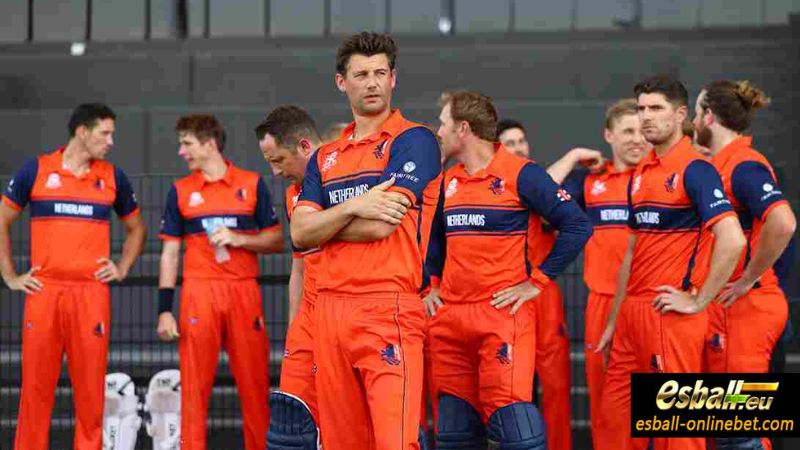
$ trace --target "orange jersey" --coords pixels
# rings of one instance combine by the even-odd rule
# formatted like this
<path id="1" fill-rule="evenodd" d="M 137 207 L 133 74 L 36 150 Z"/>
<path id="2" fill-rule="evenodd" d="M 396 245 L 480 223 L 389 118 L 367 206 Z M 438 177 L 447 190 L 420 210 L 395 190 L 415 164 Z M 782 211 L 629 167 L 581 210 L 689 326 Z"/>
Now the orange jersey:
<path id="1" fill-rule="evenodd" d="M 775 206 L 787 203 L 778 185 L 772 167 L 763 155 L 751 147 L 752 137 L 741 137 L 734 140 L 713 157 L 712 162 L 721 175 L 726 194 L 732 203 L 748 240 L 748 244 L 732 276 L 732 280 L 738 279 L 758 245 L 759 235 L 765 219 Z M 772 267 L 762 274 L 759 280 L 761 286 L 779 284 Z"/>
<path id="2" fill-rule="evenodd" d="M 309 298 L 315 298 L 316 292 L 316 275 L 320 258 L 320 250 L 317 248 L 308 250 L 296 249 L 292 243 L 293 258 L 300 258 L 304 260 L 303 273 L 303 294 Z M 291 184 L 286 190 L 285 199 L 287 222 L 290 222 L 291 218 L 292 210 L 299 200 L 300 192 L 300 187 L 295 184 Z"/>
<path id="3" fill-rule="evenodd" d="M 3 203 L 20 211 L 30 202 L 30 224 L 31 266 L 42 266 L 38 276 L 63 280 L 94 280 L 94 274 L 100 267 L 97 259 L 110 257 L 110 218 L 113 210 L 122 220 L 140 212 L 131 185 L 123 172 L 108 162 L 101 160 L 92 160 L 87 174 L 78 177 L 62 167 L 62 158 L 65 146 L 56 151 L 30 160 L 15 174 L 3 196 Z"/>
<path id="4" fill-rule="evenodd" d="M 412 206 L 399 226 L 388 238 L 372 242 L 344 242 L 333 239 L 322 246 L 316 284 L 318 293 L 324 291 L 352 294 L 387 292 L 417 293 L 422 286 L 422 253 L 419 242 L 427 233 L 420 224 L 426 223 L 425 215 L 434 213 L 433 208 L 428 212 L 423 200 L 440 189 L 436 179 L 441 172 L 440 153 L 437 140 L 431 131 L 425 127 L 407 120 L 395 109 L 377 132 L 359 141 L 350 140 L 356 124 L 352 123 L 343 131 L 341 138 L 320 148 L 309 162 L 298 206 L 303 205 L 319 210 L 331 208 L 351 198 L 363 195 L 372 187 L 393 177 L 397 180 L 390 190 L 404 193 L 412 201 Z"/>
<path id="5" fill-rule="evenodd" d="M 208 235 L 221 225 L 238 232 L 255 234 L 267 229 L 280 227 L 265 184 L 258 173 L 240 169 L 227 162 L 227 170 L 223 179 L 213 182 L 208 182 L 200 171 L 196 171 L 174 183 L 169 193 L 159 236 L 163 239 L 185 240 L 186 246 L 183 263 L 184 278 L 215 279 L 238 279 L 255 278 L 258 274 L 258 261 L 256 253 L 246 249 L 225 247 L 231 258 L 224 262 L 216 262 L 215 249 L 209 244 Z"/>
<path id="6" fill-rule="evenodd" d="M 495 155 L 487 167 L 472 175 L 468 174 L 461 163 L 446 171 L 444 178 L 444 192 L 440 197 L 442 213 L 432 233 L 434 239 L 444 238 L 444 242 L 432 244 L 431 266 L 433 274 L 441 277 L 440 295 L 445 301 L 472 302 L 490 299 L 493 293 L 529 279 L 541 288 L 562 271 L 577 256 L 590 233 L 588 219 L 565 191 L 558 186 L 541 167 L 523 158 L 513 155 L 497 143 Z M 555 244 L 545 260 L 534 270 L 528 258 L 527 245 L 532 214 L 543 217 L 560 232 Z"/>
<path id="7" fill-rule="evenodd" d="M 627 248 L 629 232 L 628 226 L 629 214 L 627 202 L 627 189 L 632 171 L 618 172 L 610 161 L 600 173 L 581 172 L 576 176 L 571 176 L 565 181 L 564 185 L 586 212 L 592 223 L 594 232 L 584 251 L 584 280 L 591 291 L 600 294 L 612 295 L 616 292 L 617 275 Z"/>
<path id="8" fill-rule="evenodd" d="M 700 287 L 707 276 L 712 237 L 709 228 L 724 217 L 734 215 L 730 201 L 726 198 L 718 172 L 692 145 L 689 137 L 684 137 L 663 156 L 659 157 L 654 151 L 648 154 L 636 168 L 629 183 L 629 222 L 636 239 L 627 292 L 629 296 L 657 293 L 656 288 L 662 285 L 668 285 L 688 291 L 692 287 Z"/>

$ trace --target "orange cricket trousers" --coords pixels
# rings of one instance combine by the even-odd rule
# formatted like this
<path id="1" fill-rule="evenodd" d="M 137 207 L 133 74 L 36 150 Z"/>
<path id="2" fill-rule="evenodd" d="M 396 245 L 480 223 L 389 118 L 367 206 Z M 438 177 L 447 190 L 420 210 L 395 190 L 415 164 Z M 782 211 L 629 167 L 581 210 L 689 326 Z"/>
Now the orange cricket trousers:
<path id="1" fill-rule="evenodd" d="M 709 317 L 705 311 L 690 316 L 671 312 L 663 314 L 656 311 L 652 304 L 655 294 L 625 298 L 618 314 L 613 343 L 602 394 L 601 413 L 599 420 L 598 438 L 594 443 L 596 450 L 642 450 L 648 447 L 648 438 L 630 438 L 631 401 L 631 373 L 638 372 L 696 373 L 702 370 L 704 340 Z M 701 438 L 653 438 L 653 449 L 658 450 L 705 450 L 705 440 Z"/>
<path id="2" fill-rule="evenodd" d="M 181 382 L 181 450 L 206 450 L 206 444 L 208 404 L 214 381 L 220 350 L 223 345 L 229 357 L 230 367 L 238 388 L 243 422 L 245 450 L 264 450 L 269 419 L 268 398 L 268 367 L 269 344 L 264 320 L 261 292 L 256 280 L 223 280 L 189 279 L 183 282 L 180 307 L 180 330 L 179 347 Z"/>
<path id="3" fill-rule="evenodd" d="M 67 354 L 67 366 L 73 390 L 75 413 L 75 423 L 73 449 L 78 450 L 100 450 L 102 446 L 102 425 L 109 337 L 110 311 L 110 295 L 108 285 L 97 282 L 72 282 L 41 278 L 44 287 L 41 292 L 26 296 L 24 311 L 24 324 L 22 342 L 22 385 L 14 449 L 19 450 L 44 450 L 49 448 L 49 430 L 55 392 L 61 370 L 63 353 Z"/>
<path id="4" fill-rule="evenodd" d="M 746 295 L 736 300 L 728 309 L 715 302 L 709 304 L 709 325 L 706 339 L 705 356 L 706 371 L 714 373 L 768 373 L 772 352 L 785 327 L 788 316 L 788 303 L 782 290 L 776 284 L 753 289 Z M 770 439 L 762 438 L 762 444 L 766 450 L 772 449 Z"/>
<path id="5" fill-rule="evenodd" d="M 315 305 L 304 296 L 298 310 L 287 331 L 284 356 L 281 366 L 281 373 L 279 390 L 300 398 L 309 408 L 313 418 L 318 425 L 319 423 L 315 374 L 316 370 L 313 350 L 315 330 Z"/>
<path id="6" fill-rule="evenodd" d="M 541 408 L 546 427 L 547 437 L 547 446 L 549 450 L 570 450 L 572 446 L 571 438 L 570 367 L 570 347 L 562 295 L 559 285 L 555 282 L 550 282 L 533 302 L 536 308 L 536 372 L 542 389 Z"/>
<path id="7" fill-rule="evenodd" d="M 606 327 L 608 319 L 613 303 L 613 295 L 602 294 L 590 291 L 587 301 L 585 312 L 584 335 L 585 346 L 584 350 L 585 354 L 586 377 L 590 404 L 590 420 L 593 442 L 597 442 L 600 438 L 597 425 L 601 415 L 600 404 L 605 375 L 602 359 L 602 353 L 596 353 L 597 346 Z"/>
<path id="8" fill-rule="evenodd" d="M 432 384 L 436 391 L 432 397 L 437 400 L 441 394 L 450 394 L 468 402 L 481 415 L 484 424 L 497 409 L 519 401 L 532 402 L 532 382 L 536 360 L 536 309 L 532 303 L 541 300 L 537 298 L 523 306 L 515 315 L 509 315 L 510 307 L 497 310 L 488 300 L 468 303 L 458 303 L 446 302 L 431 320 L 429 330 L 429 344 Z"/>
<path id="9" fill-rule="evenodd" d="M 393 293 L 348 295 L 319 293 L 316 306 L 316 335 L 314 341 L 314 356 L 318 369 L 316 374 L 318 406 L 323 447 L 327 450 L 398 450 L 419 449 L 418 438 L 423 381 L 423 346 L 426 317 L 423 303 L 418 295 Z"/>

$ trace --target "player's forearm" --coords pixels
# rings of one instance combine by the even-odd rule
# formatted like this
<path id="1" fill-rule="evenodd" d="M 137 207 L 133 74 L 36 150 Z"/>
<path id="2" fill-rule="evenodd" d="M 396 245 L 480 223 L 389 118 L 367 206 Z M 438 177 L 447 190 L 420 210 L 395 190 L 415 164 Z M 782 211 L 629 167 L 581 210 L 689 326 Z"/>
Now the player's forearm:
<path id="1" fill-rule="evenodd" d="M 237 247 L 257 253 L 263 254 L 272 253 L 278 253 L 283 251 L 283 238 L 279 228 L 273 230 L 263 231 L 257 234 L 248 234 L 240 233 L 238 239 L 241 241 Z"/>
<path id="2" fill-rule="evenodd" d="M 754 283 L 761 277 L 766 270 L 772 267 L 784 251 L 796 229 L 796 219 L 788 205 L 781 205 L 769 213 L 759 233 L 758 244 L 742 275 L 745 282 Z"/>
<path id="3" fill-rule="evenodd" d="M 159 288 L 175 288 L 177 283 L 179 260 L 179 254 L 176 252 L 162 252 L 159 270 Z"/>
<path id="4" fill-rule="evenodd" d="M 625 297 L 630 276 L 635 238 L 633 235 L 629 238 L 628 246 L 618 273 L 616 289 L 611 311 L 610 310 L 608 322 L 610 323 L 615 323 L 618 312 L 620 308 L 621 304 Z"/>
<path id="5" fill-rule="evenodd" d="M 296 247 L 306 249 L 318 247 L 331 239 L 354 219 L 355 215 L 351 207 L 351 199 L 332 208 L 319 211 L 315 211 L 302 207 L 296 208 L 291 221 L 291 234 L 292 240 Z"/>
<path id="6" fill-rule="evenodd" d="M 560 159 L 547 168 L 547 172 L 557 184 L 562 184 L 566 178 L 573 169 L 578 161 L 573 152 L 569 152 Z"/>
<path id="7" fill-rule="evenodd" d="M 741 231 L 737 219 L 730 217 L 722 220 L 727 220 L 735 223 L 735 227 L 730 227 L 720 234 L 715 233 L 716 237 L 714 244 L 710 262 L 708 276 L 699 291 L 697 297 L 697 303 L 701 310 L 705 308 L 710 301 L 713 300 L 722 288 L 729 280 L 737 264 L 746 243 L 744 236 Z"/>
<path id="8" fill-rule="evenodd" d="M 16 268 L 12 257 L 10 236 L 9 229 L 7 224 L 0 224 L 0 272 L 2 275 L 3 280 L 7 285 L 9 280 L 17 276 Z"/>
<path id="9" fill-rule="evenodd" d="M 381 240 L 386 238 L 393 233 L 397 226 L 379 220 L 375 220 L 358 218 L 354 218 L 351 222 L 337 233 L 334 239 L 349 242 L 369 242 Z"/>
<path id="10" fill-rule="evenodd" d="M 302 259 L 293 259 L 288 288 L 289 300 L 289 322 L 290 324 L 296 315 L 299 308 L 303 293 L 303 283 L 304 263 Z"/>
<path id="11" fill-rule="evenodd" d="M 126 277 L 136 260 L 142 252 L 145 244 L 147 232 L 145 225 L 141 222 L 136 226 L 132 226 L 127 229 L 127 234 L 123 246 L 122 253 L 117 265 L 123 277 Z"/>

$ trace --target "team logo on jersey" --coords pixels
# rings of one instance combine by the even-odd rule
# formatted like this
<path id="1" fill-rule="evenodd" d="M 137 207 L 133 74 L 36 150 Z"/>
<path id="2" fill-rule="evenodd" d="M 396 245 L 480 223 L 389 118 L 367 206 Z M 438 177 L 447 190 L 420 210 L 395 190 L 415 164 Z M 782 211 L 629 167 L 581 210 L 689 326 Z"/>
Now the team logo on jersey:
<path id="1" fill-rule="evenodd" d="M 105 187 L 105 183 L 103 179 L 98 178 L 95 182 L 94 184 L 94 188 L 99 191 L 102 191 Z"/>
<path id="2" fill-rule="evenodd" d="M 416 164 L 412 161 L 407 161 L 403 166 L 403 168 L 404 172 L 409 173 L 413 172 L 416 168 Z"/>
<path id="3" fill-rule="evenodd" d="M 284 349 L 283 357 L 286 358 L 288 358 L 289 357 L 291 353 L 289 348 L 288 347 Z"/>
<path id="4" fill-rule="evenodd" d="M 199 319 L 196 317 L 192 317 L 189 319 L 189 323 L 192 325 L 196 325 L 198 323 Z"/>
<path id="5" fill-rule="evenodd" d="M 316 364 L 314 363 L 312 363 L 311 371 L 312 375 L 314 375 L 316 374 L 318 369 Z"/>
<path id="6" fill-rule="evenodd" d="M 98 337 L 103 337 L 105 334 L 105 326 L 103 322 L 100 322 L 95 325 L 93 332 L 94 335 Z"/>
<path id="7" fill-rule="evenodd" d="M 595 180 L 590 191 L 591 195 L 599 195 L 607 191 L 607 189 L 605 183 L 599 180 Z"/>
<path id="8" fill-rule="evenodd" d="M 724 193 L 719 189 L 714 189 L 713 194 L 717 199 L 721 199 L 724 197 Z"/>
<path id="9" fill-rule="evenodd" d="M 46 182 L 45 187 L 48 189 L 57 189 L 61 187 L 62 185 L 60 177 L 58 173 L 52 172 L 54 173 L 49 174 L 48 178 Z"/>
<path id="10" fill-rule="evenodd" d="M 193 192 L 190 194 L 189 201 L 189 207 L 194 207 L 204 203 L 204 199 L 201 194 L 200 192 Z"/>
<path id="11" fill-rule="evenodd" d="M 33 324 L 32 321 L 27 321 L 26 324 L 26 328 L 27 330 L 31 330 L 33 328 Z"/>
<path id="12" fill-rule="evenodd" d="M 572 198 L 571 196 L 565 189 L 561 188 L 562 189 L 558 189 L 557 194 L 558 199 L 562 202 L 566 202 L 571 200 Z"/>
<path id="13" fill-rule="evenodd" d="M 505 182 L 503 179 L 495 177 L 490 183 L 489 190 L 495 195 L 502 195 L 505 191 Z"/>
<path id="14" fill-rule="evenodd" d="M 387 346 L 380 352 L 382 360 L 388 364 L 395 366 L 401 364 L 400 355 L 400 350 L 398 346 L 393 344 L 387 344 Z"/>
<path id="15" fill-rule="evenodd" d="M 678 183 L 679 175 L 676 173 L 672 173 L 666 180 L 664 184 L 665 188 L 668 193 L 670 193 L 674 192 L 677 187 Z"/>
<path id="16" fill-rule="evenodd" d="M 634 194 L 640 189 L 641 185 L 642 177 L 641 175 L 637 175 L 634 179 L 631 193 Z"/>
<path id="17" fill-rule="evenodd" d="M 333 152 L 326 156 L 325 160 L 321 169 L 322 172 L 326 172 L 336 165 L 337 161 L 338 152 L 337 151 L 333 151 Z"/>
<path id="18" fill-rule="evenodd" d="M 774 190 L 774 186 L 773 185 L 769 183 L 765 183 L 762 187 L 765 192 L 770 192 Z"/>
<path id="19" fill-rule="evenodd" d="M 381 159 L 383 158 L 385 153 L 384 150 L 386 145 L 388 141 L 384 140 L 376 146 L 373 152 L 373 156 L 374 155 L 376 159 Z"/>
<path id="20" fill-rule="evenodd" d="M 496 353 L 496 357 L 501 364 L 507 365 L 512 362 L 512 345 L 508 343 L 502 343 L 498 348 Z"/>
<path id="21" fill-rule="evenodd" d="M 725 336 L 718 333 L 715 333 L 711 338 L 709 343 L 712 351 L 716 353 L 720 353 L 724 351 L 725 347 Z"/>
<path id="22" fill-rule="evenodd" d="M 260 331 L 264 330 L 265 326 L 265 322 L 263 316 L 259 316 L 254 319 L 253 328 L 256 331 Z"/>
<path id="23" fill-rule="evenodd" d="M 241 188 L 236 191 L 236 198 L 240 201 L 246 201 L 247 199 L 247 191 L 245 188 Z"/>
<path id="24" fill-rule="evenodd" d="M 453 178 L 449 183 L 445 192 L 445 197 L 448 198 L 452 197 L 456 193 L 457 189 L 457 179 Z"/>
<path id="25" fill-rule="evenodd" d="M 661 355 L 655 354 L 651 354 L 650 365 L 651 372 L 656 373 L 662 373 L 664 370 L 663 363 L 663 359 Z"/>

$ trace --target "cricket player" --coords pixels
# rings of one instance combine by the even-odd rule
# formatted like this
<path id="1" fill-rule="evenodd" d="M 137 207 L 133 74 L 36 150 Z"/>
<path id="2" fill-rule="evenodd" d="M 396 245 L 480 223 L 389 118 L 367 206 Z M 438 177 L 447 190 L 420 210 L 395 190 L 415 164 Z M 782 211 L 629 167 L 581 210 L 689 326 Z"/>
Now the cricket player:
<path id="1" fill-rule="evenodd" d="M 320 253 L 318 248 L 306 250 L 293 248 L 292 265 L 289 283 L 289 327 L 287 331 L 279 389 L 270 395 L 270 427 L 267 439 L 267 447 L 272 450 L 290 449 L 317 450 L 319 441 L 317 397 L 315 383 L 315 368 L 313 354 L 313 339 L 316 334 L 314 316 L 316 297 L 316 275 Z M 291 223 L 292 211 L 298 200 L 308 161 L 321 143 L 314 121 L 306 111 L 292 104 L 276 107 L 255 129 L 263 156 L 272 169 L 273 175 L 283 177 L 291 183 L 286 190 L 285 206 L 287 218 Z"/>
<path id="2" fill-rule="evenodd" d="M 105 104 L 93 103 L 76 106 L 68 122 L 69 139 L 66 145 L 54 151 L 29 160 L 17 171 L 4 193 L 0 207 L 0 271 L 8 288 L 26 293 L 22 342 L 22 385 L 14 449 L 19 450 L 44 450 L 48 448 L 50 420 L 64 352 L 74 394 L 75 420 L 73 448 L 77 450 L 100 450 L 102 445 L 102 428 L 110 323 L 110 293 L 108 283 L 125 279 L 143 247 L 147 233 L 130 182 L 122 170 L 104 160 L 114 145 L 115 113 Z M 30 203 L 30 269 L 21 274 L 17 273 L 12 257 L 9 227 Z M 110 222 L 113 210 L 127 230 L 121 256 L 116 262 L 110 259 Z"/>
<path id="3" fill-rule="evenodd" d="M 630 438 L 630 373 L 635 372 L 701 372 L 705 332 L 708 322 L 706 307 L 728 280 L 745 244 L 745 239 L 716 170 L 692 145 L 691 139 L 683 134 L 682 125 L 687 115 L 688 93 L 680 82 L 665 76 L 652 76 L 634 87 L 643 135 L 654 148 L 635 168 L 628 186 L 630 241 L 620 269 L 618 286 L 608 324 L 598 344 L 598 352 L 603 351 L 613 339 L 602 396 L 598 438 L 594 443 L 596 449 L 644 449 L 648 444 L 647 438 Z M 705 449 L 703 438 L 658 438 L 653 441 L 654 449 Z"/>
<path id="4" fill-rule="evenodd" d="M 568 450 L 572 448 L 570 388 L 571 384 L 570 365 L 570 346 L 562 293 L 559 284 L 554 282 L 546 285 L 533 304 L 536 310 L 536 374 L 542 387 L 541 410 L 547 429 L 548 449 L 553 450 Z M 547 224 L 534 214 L 531 218 L 527 245 L 529 262 L 536 268 L 543 263 L 555 243 L 557 233 Z M 530 158 L 530 148 L 527 138 L 527 132 L 521 123 L 512 119 L 505 119 L 498 122 L 497 137 L 500 143 L 513 153 L 524 158 Z"/>
<path id="5" fill-rule="evenodd" d="M 206 450 L 207 411 L 220 351 L 223 346 L 228 354 L 231 368 L 240 394 L 245 448 L 249 450 L 264 450 L 269 419 L 268 400 L 268 341 L 263 312 L 261 290 L 256 280 L 258 273 L 258 253 L 279 253 L 283 247 L 281 231 L 266 185 L 259 174 L 241 169 L 224 159 L 225 131 L 214 116 L 194 115 L 179 118 L 175 127 L 180 144 L 178 153 L 186 162 L 191 174 L 175 182 L 169 192 L 163 217 L 160 236 L 163 241 L 159 277 L 159 316 L 157 333 L 162 340 L 168 341 L 178 337 L 181 379 L 181 450 Z M 178 270 L 181 242 L 186 246 L 183 258 L 183 283 L 181 292 L 179 328 L 171 311 Z"/>
<path id="6" fill-rule="evenodd" d="M 726 194 L 731 201 L 747 238 L 747 245 L 729 282 L 722 290 L 717 300 L 709 306 L 709 330 L 706 345 L 707 370 L 711 372 L 729 372 L 764 373 L 768 372 L 772 352 L 785 327 L 788 316 L 788 304 L 772 267 L 786 248 L 796 228 L 796 219 L 778 184 L 773 170 L 767 159 L 752 147 L 752 137 L 742 134 L 750 127 L 755 110 L 767 106 L 769 100 L 763 92 L 746 81 L 738 82 L 722 80 L 710 83 L 701 90 L 695 105 L 694 126 L 698 143 L 709 149 L 712 163 L 721 175 Z M 749 438 L 717 438 L 716 449 L 748 449 L 771 448 L 770 440 Z"/>
<path id="7" fill-rule="evenodd" d="M 320 427 L 325 450 L 355 449 L 398 450 L 419 449 L 418 436 L 423 378 L 423 344 L 426 315 L 418 293 L 422 286 L 422 255 L 418 238 L 428 233 L 419 225 L 426 223 L 425 215 L 434 213 L 423 206 L 426 189 L 437 191 L 441 167 L 438 143 L 430 129 L 405 119 L 399 111 L 391 109 L 391 98 L 397 75 L 395 68 L 397 46 L 389 35 L 363 32 L 344 39 L 337 52 L 335 81 L 339 90 L 347 95 L 354 119 L 337 140 L 321 147 L 309 161 L 299 201 L 292 214 L 291 236 L 296 248 L 322 248 L 317 276 L 316 329 L 314 351 Z"/>
<path id="8" fill-rule="evenodd" d="M 546 449 L 545 434 L 539 413 L 531 402 L 536 352 L 536 309 L 532 303 L 549 283 L 578 255 L 591 232 L 588 218 L 561 188 L 536 164 L 512 154 L 496 141 L 497 115 L 491 100 L 478 92 L 456 91 L 443 97 L 438 134 L 445 155 L 459 162 L 446 172 L 431 238 L 437 241 L 431 245 L 432 291 L 425 299 L 430 316 L 429 345 L 432 375 L 438 401 L 437 448 L 486 448 L 487 442 L 500 448 Z M 531 212 L 546 219 L 559 233 L 552 251 L 539 267 L 531 267 L 526 249 Z"/>
<path id="9" fill-rule="evenodd" d="M 592 222 L 594 233 L 584 249 L 584 280 L 589 289 L 584 318 L 584 330 L 586 375 L 590 404 L 590 418 L 593 442 L 599 439 L 596 426 L 600 413 L 600 404 L 604 375 L 602 355 L 594 352 L 607 323 L 615 291 L 618 271 L 626 251 L 629 238 L 627 199 L 627 187 L 632 171 L 650 149 L 642 136 L 636 100 L 631 98 L 617 101 L 607 109 L 605 117 L 604 138 L 612 149 L 612 160 L 604 162 L 599 171 L 575 170 L 589 158 L 598 158 L 599 154 L 593 156 L 588 149 L 573 149 L 547 169 L 556 182 L 564 181 L 564 185 L 576 201 L 586 212 Z"/>

